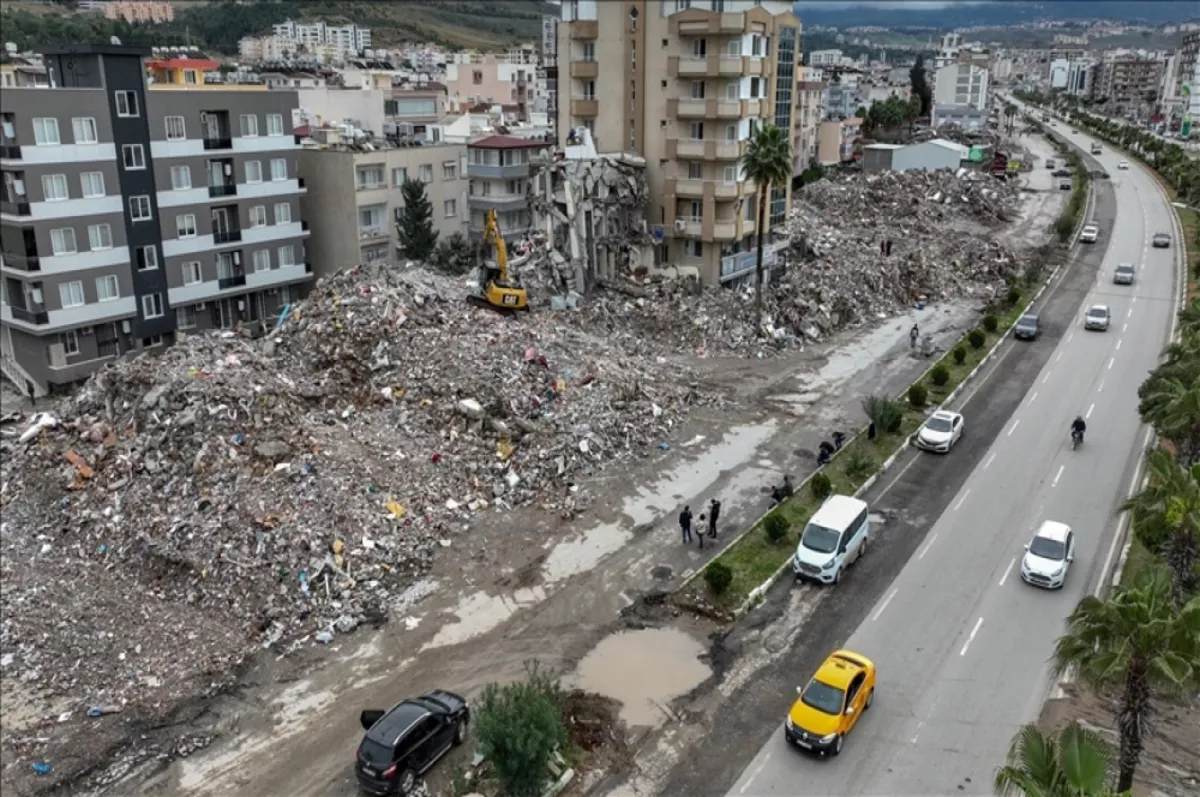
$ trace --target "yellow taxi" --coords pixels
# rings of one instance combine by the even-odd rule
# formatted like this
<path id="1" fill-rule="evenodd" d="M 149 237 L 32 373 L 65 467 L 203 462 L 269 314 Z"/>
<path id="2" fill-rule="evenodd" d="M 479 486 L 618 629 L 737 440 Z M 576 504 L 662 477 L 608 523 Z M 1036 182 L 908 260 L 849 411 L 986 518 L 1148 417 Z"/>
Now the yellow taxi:
<path id="1" fill-rule="evenodd" d="M 844 649 L 835 651 L 826 659 L 806 686 L 798 689 L 799 697 L 792 706 L 785 722 L 785 735 L 788 742 L 801 748 L 824 755 L 838 755 L 841 751 L 845 737 L 872 702 L 876 681 L 876 667 L 870 660 L 859 654 Z"/>

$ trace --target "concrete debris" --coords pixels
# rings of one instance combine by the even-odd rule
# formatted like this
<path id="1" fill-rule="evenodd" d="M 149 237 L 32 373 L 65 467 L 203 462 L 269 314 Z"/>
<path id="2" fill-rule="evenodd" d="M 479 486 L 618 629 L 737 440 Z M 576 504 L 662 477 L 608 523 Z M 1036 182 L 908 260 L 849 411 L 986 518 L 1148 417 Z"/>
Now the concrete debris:
<path id="1" fill-rule="evenodd" d="M 389 608 L 427 573 L 439 548 L 470 546 L 466 530 L 488 512 L 526 505 L 561 513 L 580 509 L 582 476 L 657 450 L 693 406 L 721 406 L 721 397 L 697 387 L 691 372 L 623 350 L 618 342 L 563 322 L 569 317 L 548 312 L 510 319 L 464 303 L 464 285 L 424 271 L 371 264 L 323 279 L 277 330 L 258 340 L 236 331 L 188 337 L 157 355 L 119 361 L 94 376 L 57 418 L 39 414 L 25 433 L 18 424 L 1 439 L 3 524 L 0 539 L 3 616 L 0 631 L 5 677 L 47 696 L 68 696 L 86 706 L 170 700 L 212 688 L 251 652 L 264 647 L 285 653 L 306 641 L 328 643 L 366 623 L 386 622 Z"/>

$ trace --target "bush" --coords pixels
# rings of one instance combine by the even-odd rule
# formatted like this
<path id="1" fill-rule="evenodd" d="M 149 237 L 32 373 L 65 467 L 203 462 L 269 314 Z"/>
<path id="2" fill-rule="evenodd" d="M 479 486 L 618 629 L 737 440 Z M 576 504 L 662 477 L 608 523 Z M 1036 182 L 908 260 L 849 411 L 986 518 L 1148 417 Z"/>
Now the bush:
<path id="1" fill-rule="evenodd" d="M 776 544 L 783 540 L 789 529 L 789 522 L 782 512 L 778 511 L 774 511 L 767 515 L 764 521 L 764 530 L 771 543 Z"/>
<path id="2" fill-rule="evenodd" d="M 971 346 L 976 349 L 981 349 L 984 345 L 986 341 L 986 335 L 981 329 L 973 329 L 968 334 L 968 341 Z"/>
<path id="3" fill-rule="evenodd" d="M 930 379 L 934 386 L 940 387 L 944 386 L 948 383 L 950 376 L 949 370 L 943 365 L 939 363 L 930 371 Z"/>
<path id="4" fill-rule="evenodd" d="M 1010 307 L 1018 304 L 1022 297 L 1022 293 L 1017 287 L 1012 287 L 1007 291 L 1006 300 Z"/>
<path id="5" fill-rule="evenodd" d="M 718 560 L 714 560 L 704 569 L 704 578 L 707 585 L 713 594 L 720 595 L 724 593 L 732 583 L 733 573 L 730 567 Z"/>
<path id="6" fill-rule="evenodd" d="M 903 423 L 904 409 L 900 403 L 884 396 L 868 396 L 863 399 L 862 404 L 864 412 L 876 428 L 878 433 L 892 434 L 899 431 Z"/>
<path id="7" fill-rule="evenodd" d="M 927 399 L 927 389 L 920 383 L 914 383 L 909 389 L 907 394 L 910 404 L 916 408 L 921 408 L 925 406 Z"/>
<path id="8" fill-rule="evenodd" d="M 1066 243 L 1070 240 L 1074 232 L 1075 226 L 1075 220 L 1069 214 L 1065 214 L 1059 218 L 1055 224 L 1055 232 L 1061 242 Z"/>
<path id="9" fill-rule="evenodd" d="M 966 358 L 966 350 L 960 345 L 952 349 L 952 355 L 954 360 L 957 365 L 962 365 Z"/>
<path id="10" fill-rule="evenodd" d="M 857 482 L 862 482 L 876 471 L 876 463 L 871 457 L 856 448 L 850 452 L 845 468 L 846 474 Z"/>
<path id="11" fill-rule="evenodd" d="M 525 681 L 506 685 L 488 684 L 474 710 L 474 733 L 479 751 L 490 760 L 494 771 L 506 794 L 523 797 L 540 794 L 548 778 L 547 762 L 556 749 L 564 748 L 569 741 L 560 707 L 561 692 L 558 683 L 539 670 L 536 662 L 526 663 L 527 677 Z"/>
<path id="12" fill-rule="evenodd" d="M 823 500 L 829 497 L 833 492 L 833 486 L 831 481 L 827 475 L 823 473 L 815 473 L 810 480 L 810 489 L 814 497 L 819 500 Z"/>
<path id="13" fill-rule="evenodd" d="M 987 314 L 982 320 L 983 328 L 989 333 L 994 333 L 997 331 L 999 323 L 998 318 L 992 314 Z"/>

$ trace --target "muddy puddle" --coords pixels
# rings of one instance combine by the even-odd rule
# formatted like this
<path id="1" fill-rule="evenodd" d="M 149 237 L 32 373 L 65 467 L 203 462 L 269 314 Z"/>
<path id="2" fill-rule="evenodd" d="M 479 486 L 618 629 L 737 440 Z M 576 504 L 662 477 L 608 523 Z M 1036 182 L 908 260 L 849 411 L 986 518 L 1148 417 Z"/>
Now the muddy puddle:
<path id="1" fill-rule="evenodd" d="M 675 629 L 645 629 L 618 633 L 604 639 L 581 661 L 570 684 L 576 688 L 613 698 L 621 703 L 620 717 L 628 726 L 655 726 L 672 716 L 667 705 L 670 701 L 689 692 L 710 676 L 710 669 L 698 658 L 707 652 L 703 645 L 688 634 Z"/>

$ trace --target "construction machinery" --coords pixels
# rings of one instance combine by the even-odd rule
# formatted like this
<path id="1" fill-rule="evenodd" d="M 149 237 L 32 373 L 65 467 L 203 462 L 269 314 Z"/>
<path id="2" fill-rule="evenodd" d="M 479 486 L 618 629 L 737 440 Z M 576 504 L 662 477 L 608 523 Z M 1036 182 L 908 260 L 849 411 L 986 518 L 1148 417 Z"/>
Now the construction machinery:
<path id="1" fill-rule="evenodd" d="M 468 298 L 471 302 L 502 312 L 523 311 L 529 309 L 527 292 L 510 273 L 507 248 L 499 230 L 494 209 L 489 209 L 486 214 L 483 234 L 478 253 L 478 281 Z M 488 255 L 495 255 L 493 260 Z"/>

